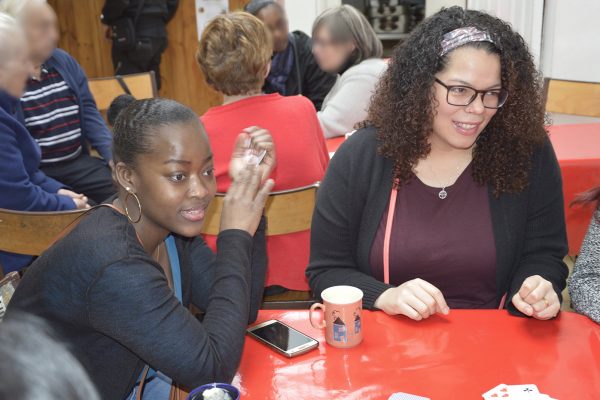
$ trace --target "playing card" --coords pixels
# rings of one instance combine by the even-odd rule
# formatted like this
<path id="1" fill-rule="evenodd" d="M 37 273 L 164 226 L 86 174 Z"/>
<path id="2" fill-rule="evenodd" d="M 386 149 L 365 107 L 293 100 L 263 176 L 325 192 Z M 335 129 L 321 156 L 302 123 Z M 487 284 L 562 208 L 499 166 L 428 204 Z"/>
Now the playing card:
<path id="1" fill-rule="evenodd" d="M 509 398 L 508 387 L 506 384 L 499 384 L 499 385 L 482 394 L 483 399 L 487 400 L 492 399 L 507 399 Z"/>
<path id="2" fill-rule="evenodd" d="M 428 398 L 416 395 L 400 392 L 391 395 L 388 400 L 431 400 Z"/>
<path id="3" fill-rule="evenodd" d="M 486 392 L 482 395 L 483 399 L 488 400 L 498 399 L 513 400 L 554 400 L 550 396 L 540 393 L 536 385 L 532 384 L 512 385 L 501 384 Z"/>
<path id="4" fill-rule="evenodd" d="M 540 394 L 539 390 L 535 384 L 525 384 L 521 385 L 509 385 L 507 386 L 508 392 L 511 396 L 522 395 L 527 395 Z"/>
<path id="5" fill-rule="evenodd" d="M 245 155 L 246 164 L 258 166 L 261 163 L 265 156 L 267 152 L 266 150 L 247 149 Z"/>

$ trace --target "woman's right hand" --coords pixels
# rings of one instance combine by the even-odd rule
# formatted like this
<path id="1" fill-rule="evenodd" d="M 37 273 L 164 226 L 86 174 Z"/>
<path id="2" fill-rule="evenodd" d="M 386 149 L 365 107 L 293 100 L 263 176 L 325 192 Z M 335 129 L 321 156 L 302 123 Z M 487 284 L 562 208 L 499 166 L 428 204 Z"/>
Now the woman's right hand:
<path id="1" fill-rule="evenodd" d="M 441 291 L 431 284 L 421 279 L 415 279 L 406 282 L 397 287 L 388 289 L 378 297 L 375 303 L 375 307 L 380 309 L 390 315 L 402 314 L 414 320 L 420 320 L 425 319 L 436 313 L 441 313 L 445 315 L 449 314 L 449 309 Z"/>
<path id="2" fill-rule="evenodd" d="M 75 204 L 77 209 L 90 209 L 91 207 L 87 202 L 87 198 L 86 200 L 77 198 L 72 198 Z"/>
<path id="3" fill-rule="evenodd" d="M 274 180 L 268 179 L 261 188 L 262 170 L 254 166 L 248 166 L 239 172 L 238 176 L 234 178 L 224 199 L 223 212 L 222 210 L 220 231 L 231 229 L 239 229 L 245 231 L 254 236 L 260 222 L 266 201 L 274 185 Z"/>
<path id="4" fill-rule="evenodd" d="M 73 192 L 73 191 L 66 189 L 63 188 L 58 190 L 57 194 L 61 195 L 66 196 L 72 199 L 75 204 L 77 209 L 88 209 L 91 207 L 88 203 L 88 199 L 85 195 Z"/>

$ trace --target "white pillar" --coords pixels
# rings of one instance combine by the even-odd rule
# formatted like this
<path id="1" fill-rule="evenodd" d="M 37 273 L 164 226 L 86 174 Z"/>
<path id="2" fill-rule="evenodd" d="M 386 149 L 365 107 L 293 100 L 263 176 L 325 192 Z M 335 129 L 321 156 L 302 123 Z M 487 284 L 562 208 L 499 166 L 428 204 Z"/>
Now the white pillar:
<path id="1" fill-rule="evenodd" d="M 342 4 L 342 0 L 285 0 L 284 4 L 289 21 L 290 31 L 300 30 L 310 35 L 312 30 L 312 26 L 314 21 L 319 14 L 327 8 L 336 7 Z"/>

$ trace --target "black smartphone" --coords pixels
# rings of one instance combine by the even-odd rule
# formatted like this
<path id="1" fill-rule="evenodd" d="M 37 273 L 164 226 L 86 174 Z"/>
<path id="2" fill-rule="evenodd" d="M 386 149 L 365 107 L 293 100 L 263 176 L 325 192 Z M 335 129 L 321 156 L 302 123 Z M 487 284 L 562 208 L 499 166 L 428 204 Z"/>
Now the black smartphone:
<path id="1" fill-rule="evenodd" d="M 318 348 L 318 341 L 279 321 L 275 320 L 270 320 L 248 328 L 248 334 L 265 344 L 269 346 L 281 354 L 290 358 L 307 352 L 314 349 Z"/>

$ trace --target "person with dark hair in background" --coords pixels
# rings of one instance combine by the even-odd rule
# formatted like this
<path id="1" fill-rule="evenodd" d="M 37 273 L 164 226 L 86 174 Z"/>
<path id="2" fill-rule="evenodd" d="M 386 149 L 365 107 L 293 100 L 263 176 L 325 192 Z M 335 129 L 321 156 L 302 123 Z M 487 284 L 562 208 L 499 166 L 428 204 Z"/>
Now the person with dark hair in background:
<path id="1" fill-rule="evenodd" d="M 161 88 L 160 66 L 162 54 L 167 47 L 168 41 L 166 25 L 173 17 L 177 9 L 179 0 L 105 0 L 101 18 L 102 22 L 108 26 L 107 35 L 112 41 L 112 57 L 115 74 L 120 75 L 154 71 L 157 87 Z"/>
<path id="2" fill-rule="evenodd" d="M 107 203 L 92 210 L 67 234 L 33 263 L 19 284 L 7 308 L 7 318 L 21 310 L 44 317 L 81 360 L 104 399 L 135 398 L 140 383 L 144 385 L 143 398 L 167 399 L 172 382 L 189 389 L 208 383 L 230 381 L 236 372 L 241 356 L 247 324 L 256 319 L 262 298 L 266 270 L 264 205 L 274 182 L 267 179 L 275 163 L 274 147 L 269 133 L 261 128 L 250 129 L 240 135 L 235 147 L 230 170 L 233 181 L 224 201 L 216 256 L 200 237 L 206 211 L 216 192 L 212 149 L 198 116 L 189 108 L 171 100 L 156 98 L 134 101 L 117 116 L 114 128 L 114 174 L 119 186 L 118 194 Z M 258 150 L 267 150 L 261 165 L 249 165 L 244 156 L 248 141 Z M 205 312 L 201 323 L 188 309 L 191 304 Z M 143 380 L 145 365 L 153 370 Z"/>
<path id="3" fill-rule="evenodd" d="M 311 260 L 306 272 L 312 289 L 317 295 L 330 286 L 351 285 L 364 290 L 364 308 L 381 310 L 392 315 L 401 314 L 415 320 L 423 320 L 436 313 L 447 314 L 451 308 L 470 309 L 506 309 L 513 314 L 547 321 L 558 315 L 568 272 L 563 259 L 567 253 L 567 243 L 560 169 L 545 127 L 541 77 L 525 42 L 506 22 L 482 12 L 452 6 L 437 13 L 420 23 L 404 42 L 394 50 L 389 68 L 382 78 L 373 97 L 365 126 L 354 133 L 335 154 L 319 191 L 311 231 Z"/>
<path id="4" fill-rule="evenodd" d="M 575 203 L 585 205 L 594 205 L 596 209 L 578 256 L 568 285 L 573 307 L 576 312 L 586 315 L 597 323 L 600 323 L 600 187 L 596 187 L 580 196 Z"/>
<path id="5" fill-rule="evenodd" d="M 89 88 L 87 78 L 82 68 L 73 57 L 62 50 L 56 48 L 59 37 L 56 14 L 46 0 L 3 0 L 0 4 L 0 11 L 6 12 L 17 20 L 25 32 L 34 69 L 25 91 L 16 107 L 15 114 L 36 141 L 41 149 L 41 169 L 45 174 L 70 187 L 74 192 L 82 193 L 95 203 L 101 202 L 115 193 L 110 170 L 108 164 L 112 158 L 111 145 L 111 134 L 98 109 Z M 96 150 L 102 159 L 89 155 L 89 146 Z"/>
<path id="6" fill-rule="evenodd" d="M 326 72 L 320 69 L 312 53 L 312 43 L 310 37 L 301 31 L 289 32 L 287 16 L 282 6 L 274 0 L 254 0 L 245 6 L 245 11 L 259 18 L 269 29 L 273 38 L 273 54 L 270 71 L 264 83 L 263 90 L 267 94 L 278 93 L 284 96 L 303 95 L 313 103 L 317 111 L 320 110 L 324 99 L 335 83 L 337 78 L 336 74 Z"/>
<path id="7" fill-rule="evenodd" d="M 86 371 L 65 345 L 59 342 L 49 327 L 43 320 L 32 315 L 21 313 L 16 313 L 0 324 L 0 399 L 21 400 L 101 400 Z"/>

